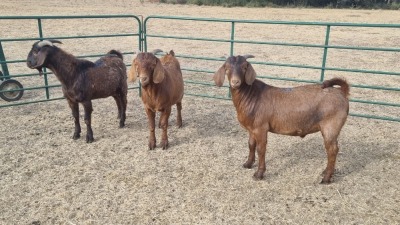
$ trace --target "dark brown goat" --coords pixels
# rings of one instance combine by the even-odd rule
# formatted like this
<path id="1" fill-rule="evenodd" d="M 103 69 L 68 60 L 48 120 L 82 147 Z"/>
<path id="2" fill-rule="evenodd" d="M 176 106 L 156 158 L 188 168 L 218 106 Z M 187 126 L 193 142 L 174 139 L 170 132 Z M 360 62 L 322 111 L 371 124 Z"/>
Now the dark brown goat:
<path id="1" fill-rule="evenodd" d="M 246 168 L 251 168 L 255 161 L 255 151 L 257 150 L 259 163 L 258 164 L 258 169 L 254 175 L 255 179 L 262 179 L 265 171 L 265 157 L 267 141 L 267 133 L 270 132 L 279 134 L 304 137 L 308 134 L 320 131 L 322 134 L 327 154 L 328 161 L 324 176 L 321 183 L 330 183 L 334 171 L 337 153 L 339 149 L 337 140 L 340 132 L 347 118 L 349 110 L 349 86 L 346 81 L 339 78 L 324 81 L 323 84 L 307 85 L 290 88 L 280 88 L 271 86 L 264 83 L 256 78 L 256 73 L 251 65 L 246 59 L 254 56 L 245 56 L 229 57 L 223 65 L 214 75 L 214 80 L 217 86 L 222 86 L 225 78 L 225 74 L 227 74 L 232 95 L 232 100 L 236 108 L 238 121 L 249 133 L 249 153 L 248 160 L 242 165 Z M 341 89 L 332 87 L 335 85 L 339 85 Z"/>
<path id="2" fill-rule="evenodd" d="M 149 146 L 150 151 L 156 147 L 155 128 L 155 113 L 160 110 L 161 114 L 159 124 L 162 129 L 161 145 L 163 149 L 168 149 L 168 137 L 167 135 L 168 121 L 171 111 L 172 105 L 176 104 L 177 108 L 177 126 L 181 128 L 182 124 L 181 110 L 182 108 L 182 101 L 184 89 L 183 79 L 179 63 L 172 50 L 161 58 L 159 59 L 154 55 L 162 50 L 155 50 L 151 53 L 145 52 L 139 53 L 133 61 L 129 74 L 129 81 L 135 81 L 137 76 L 139 77 L 141 84 L 142 95 L 141 97 L 147 114 L 150 134 L 148 147 Z"/>
<path id="3" fill-rule="evenodd" d="M 38 41 L 34 43 L 27 58 L 27 66 L 32 69 L 37 69 L 41 75 L 43 67 L 49 68 L 54 73 L 61 83 L 64 95 L 67 100 L 72 112 L 75 122 L 75 131 L 73 135 L 73 139 L 77 139 L 80 137 L 81 129 L 79 121 L 79 102 L 83 105 L 85 114 L 84 118 L 87 128 L 86 142 L 90 143 L 94 141 L 91 125 L 91 114 L 93 110 L 91 100 L 101 98 L 112 96 L 116 101 L 118 109 L 118 117 L 120 120 L 119 127 L 124 127 L 126 117 L 127 97 L 127 77 L 125 64 L 123 62 L 123 58 L 121 53 L 115 50 L 109 51 L 106 56 L 102 57 L 94 63 L 87 60 L 77 58 L 54 45 L 55 42 L 61 44 L 61 41 L 53 40 Z"/>

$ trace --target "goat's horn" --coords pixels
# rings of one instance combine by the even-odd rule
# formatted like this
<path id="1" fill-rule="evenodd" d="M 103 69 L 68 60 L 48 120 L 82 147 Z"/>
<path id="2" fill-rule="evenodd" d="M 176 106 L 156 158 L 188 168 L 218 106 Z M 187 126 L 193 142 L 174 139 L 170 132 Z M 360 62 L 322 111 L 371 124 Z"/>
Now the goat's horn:
<path id="1" fill-rule="evenodd" d="M 156 54 L 160 52 L 164 52 L 160 49 L 156 49 L 151 52 L 151 53 L 155 55 Z"/>
<path id="2" fill-rule="evenodd" d="M 251 55 L 244 55 L 243 57 L 246 59 L 251 58 L 255 58 L 255 56 Z"/>
<path id="3" fill-rule="evenodd" d="M 38 42 L 37 46 L 40 47 L 49 46 L 53 46 L 53 43 L 51 41 L 47 40 L 43 40 L 43 41 Z"/>
<path id="4" fill-rule="evenodd" d="M 49 46 L 53 46 L 53 43 L 57 43 L 61 44 L 63 43 L 57 40 L 44 40 L 37 43 L 38 47 Z"/>
<path id="5" fill-rule="evenodd" d="M 63 44 L 62 43 L 62 42 L 58 40 L 51 39 L 47 40 L 53 43 Z"/>

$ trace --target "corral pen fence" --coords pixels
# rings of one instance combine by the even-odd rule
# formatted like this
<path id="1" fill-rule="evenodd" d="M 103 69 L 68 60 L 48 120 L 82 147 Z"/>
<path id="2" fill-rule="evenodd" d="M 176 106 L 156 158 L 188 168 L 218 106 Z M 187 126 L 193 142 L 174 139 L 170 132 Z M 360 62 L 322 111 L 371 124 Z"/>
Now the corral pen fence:
<path id="1" fill-rule="evenodd" d="M 400 24 L 370 24 L 276 21 L 244 20 L 162 16 L 150 16 L 141 20 L 135 15 L 112 15 L 110 16 L 32 17 L 0 17 L 0 22 L 7 20 L 36 20 L 39 33 L 36 37 L 23 38 L 9 37 L 0 37 L 0 61 L 3 73 L 2 80 L 36 76 L 36 73 L 22 74 L 10 73 L 7 64 L 25 64 L 25 59 L 6 60 L 7 53 L 1 45 L 8 42 L 30 42 L 25 51 L 28 52 L 33 40 L 52 39 L 113 38 L 129 37 L 132 39 L 120 41 L 111 41 L 110 48 L 120 48 L 121 42 L 125 44 L 126 65 L 130 66 L 134 51 L 150 51 L 160 47 L 165 51 L 173 49 L 180 61 L 184 76 L 186 95 L 223 99 L 230 99 L 228 85 L 223 89 L 216 88 L 210 76 L 223 64 L 227 56 L 250 54 L 256 56 L 251 61 L 257 71 L 258 77 L 266 82 L 282 86 L 294 85 L 298 83 L 319 83 L 334 76 L 345 77 L 352 85 L 350 115 L 360 117 L 400 122 L 400 75 L 398 63 L 400 52 L 397 40 L 400 36 Z M 83 35 L 77 32 L 70 36 L 44 35 L 41 23 L 45 20 L 66 20 L 77 19 L 75 26 L 85 19 L 99 20 L 100 24 L 116 18 L 132 20 L 113 34 Z M 59 84 L 50 85 L 44 76 L 44 85 L 18 89 L 11 91 L 41 89 L 46 91 L 45 99 L 32 101 L 27 97 L 12 103 L 0 102 L 0 107 L 4 107 L 58 99 L 50 96 L 49 88 L 58 88 Z M 97 57 L 100 53 L 88 55 L 83 54 L 79 57 Z M 93 29 L 100 33 L 108 29 Z M 67 31 L 60 29 L 60 35 Z M 137 89 L 137 85 L 130 87 Z M 100 47 L 95 44 L 95 49 Z"/>
<path id="2" fill-rule="evenodd" d="M 141 36 L 142 32 L 141 20 L 136 16 L 132 15 L 91 15 L 87 16 L 14 16 L 0 17 L 0 23 L 3 29 L 0 39 L 0 63 L 2 72 L 0 78 L 3 87 L 0 91 L 0 95 L 3 100 L 11 102 L 10 104 L 6 104 L 0 103 L 0 107 L 14 106 L 63 99 L 62 95 L 56 91 L 52 95 L 52 89 L 56 89 L 60 90 L 61 86 L 58 81 L 54 79 L 50 79 L 48 75 L 53 73 L 44 69 L 43 83 L 34 82 L 39 74 L 31 70 L 22 69 L 26 66 L 26 57 L 34 41 L 48 39 L 55 39 L 60 40 L 65 43 L 66 39 L 73 40 L 72 44 L 76 47 L 74 52 L 79 54 L 73 54 L 79 58 L 95 59 L 105 55 L 108 50 L 112 48 L 119 48 L 119 44 L 124 44 L 122 53 L 124 57 L 135 54 L 134 50 L 142 50 L 142 40 Z M 20 100 L 24 92 L 39 90 L 43 93 L 38 96 L 28 95 L 30 96 Z M 85 42 L 99 43 L 95 45 L 96 50 L 89 53 L 90 49 L 86 48 Z M 18 29 L 23 36 L 14 37 L 9 33 L 13 29 Z M 125 26 L 116 26 L 115 29 L 108 29 L 104 24 L 124 24 Z M 26 54 L 18 54 L 12 51 L 23 48 L 26 51 L 19 51 Z M 24 87 L 18 80 L 26 81 L 29 87 Z M 92 25 L 92 29 L 88 30 L 86 28 L 88 24 Z M 130 66 L 129 61 L 125 60 L 126 65 Z M 104 48 L 100 47 L 103 45 L 110 47 Z M 138 86 L 129 88 L 134 90 Z M 85 29 L 78 29 L 81 27 L 85 27 Z"/>

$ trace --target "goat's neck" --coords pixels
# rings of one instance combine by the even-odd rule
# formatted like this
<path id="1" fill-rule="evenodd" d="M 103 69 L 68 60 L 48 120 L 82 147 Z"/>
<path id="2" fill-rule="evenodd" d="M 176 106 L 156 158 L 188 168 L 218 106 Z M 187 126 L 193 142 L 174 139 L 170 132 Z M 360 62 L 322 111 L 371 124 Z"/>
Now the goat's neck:
<path id="1" fill-rule="evenodd" d="M 260 84 L 259 83 L 255 83 L 252 85 L 242 84 L 241 88 L 236 89 L 230 88 L 232 95 L 232 100 L 238 114 L 247 114 L 245 115 L 250 116 L 254 115 L 257 110 L 260 96 L 265 86 L 264 82 Z"/>
<path id="2" fill-rule="evenodd" d="M 72 55 L 65 52 L 60 49 L 57 51 L 52 55 L 47 57 L 47 66 L 56 76 L 62 84 L 63 85 L 67 86 L 67 87 L 72 85 L 72 82 L 74 82 L 79 74 L 77 70 L 77 66 L 79 62 L 77 58 Z"/>

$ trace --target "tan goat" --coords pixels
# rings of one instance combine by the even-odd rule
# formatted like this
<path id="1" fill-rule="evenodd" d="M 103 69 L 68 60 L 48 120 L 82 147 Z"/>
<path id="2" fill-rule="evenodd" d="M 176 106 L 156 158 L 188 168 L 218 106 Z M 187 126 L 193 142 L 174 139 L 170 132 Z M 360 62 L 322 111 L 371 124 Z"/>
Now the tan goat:
<path id="1" fill-rule="evenodd" d="M 251 64 L 245 60 L 253 56 L 246 55 L 246 56 L 229 57 L 223 65 L 214 75 L 214 80 L 217 86 L 222 86 L 225 78 L 225 73 L 228 77 L 233 103 L 236 109 L 239 122 L 249 133 L 249 153 L 248 160 L 242 165 L 246 168 L 251 168 L 255 161 L 255 152 L 257 149 L 258 157 L 258 169 L 254 175 L 254 179 L 262 179 L 266 169 L 265 164 L 265 157 L 267 141 L 267 133 L 270 132 L 279 134 L 304 137 L 308 134 L 320 131 L 323 137 L 328 159 L 327 167 L 324 172 L 324 176 L 321 183 L 330 183 L 334 171 L 337 153 L 339 149 L 337 140 L 340 132 L 347 118 L 349 110 L 349 86 L 345 80 L 338 78 L 324 81 L 322 85 L 320 84 L 307 85 L 290 88 L 280 88 L 271 86 L 257 79 L 256 74 Z M 339 84 L 340 89 L 332 87 Z"/>
<path id="2" fill-rule="evenodd" d="M 161 145 L 163 149 L 168 149 L 168 137 L 167 135 L 168 121 L 171 111 L 172 105 L 176 104 L 177 108 L 177 126 L 182 127 L 182 118 L 181 114 L 183 93 L 184 93 L 184 85 L 180 65 L 172 50 L 161 58 L 159 59 L 154 55 L 162 50 L 157 49 L 150 53 L 147 52 L 139 53 L 133 61 L 128 77 L 129 81 L 135 81 L 137 76 L 139 77 L 141 84 L 142 95 L 141 97 L 147 114 L 150 133 L 149 142 L 149 150 L 156 148 L 155 128 L 155 113 L 160 110 L 161 114 L 159 124 L 163 131 L 161 141 Z"/>

